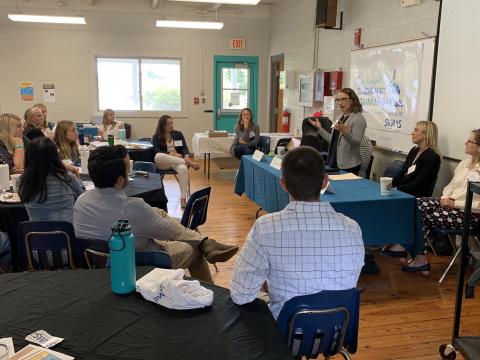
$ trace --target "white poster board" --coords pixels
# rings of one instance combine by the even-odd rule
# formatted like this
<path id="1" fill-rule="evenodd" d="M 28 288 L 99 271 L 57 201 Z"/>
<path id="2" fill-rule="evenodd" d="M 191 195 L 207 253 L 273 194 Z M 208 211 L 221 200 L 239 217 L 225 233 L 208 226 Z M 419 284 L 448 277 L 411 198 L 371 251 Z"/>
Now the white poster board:
<path id="1" fill-rule="evenodd" d="M 353 51 L 351 55 L 351 70 L 350 87 L 355 90 L 363 106 L 363 113 L 367 122 L 367 128 L 366 133 L 369 138 L 376 141 L 377 145 L 392 150 L 407 153 L 413 145 L 411 141 L 411 133 L 417 121 L 422 120 L 427 120 L 433 59 L 434 39 L 419 40 Z"/>

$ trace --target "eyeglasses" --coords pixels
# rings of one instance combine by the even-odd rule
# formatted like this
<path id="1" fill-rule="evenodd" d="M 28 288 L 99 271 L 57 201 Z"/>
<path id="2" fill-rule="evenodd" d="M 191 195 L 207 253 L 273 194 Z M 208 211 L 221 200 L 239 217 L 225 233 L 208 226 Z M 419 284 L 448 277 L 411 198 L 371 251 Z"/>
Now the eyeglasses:
<path id="1" fill-rule="evenodd" d="M 344 98 L 339 98 L 335 99 L 335 102 L 338 102 L 336 103 L 348 100 L 350 100 L 350 98 L 346 97 Z"/>

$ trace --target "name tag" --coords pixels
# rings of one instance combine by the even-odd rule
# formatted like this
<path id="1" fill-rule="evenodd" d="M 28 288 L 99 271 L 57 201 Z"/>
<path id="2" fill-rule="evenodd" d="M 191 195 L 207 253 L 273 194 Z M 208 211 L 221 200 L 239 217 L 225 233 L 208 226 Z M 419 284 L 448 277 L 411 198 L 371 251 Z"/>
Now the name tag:
<path id="1" fill-rule="evenodd" d="M 184 145 L 183 144 L 182 140 L 175 140 L 174 142 L 174 146 L 176 147 L 180 147 Z"/>
<path id="2" fill-rule="evenodd" d="M 281 170 L 282 159 L 279 157 L 275 156 L 272 160 L 270 164 L 270 166 L 278 170 Z"/>
<path id="3" fill-rule="evenodd" d="M 254 138 L 255 136 L 255 131 L 254 133 L 253 131 L 249 133 L 249 138 Z"/>
<path id="4" fill-rule="evenodd" d="M 414 172 L 416 168 L 416 164 L 415 164 L 411 166 L 410 166 L 407 171 L 407 175 L 408 175 Z"/>
<path id="5" fill-rule="evenodd" d="M 256 150 L 253 155 L 252 158 L 257 161 L 260 162 L 262 160 L 264 153 L 258 150 Z"/>

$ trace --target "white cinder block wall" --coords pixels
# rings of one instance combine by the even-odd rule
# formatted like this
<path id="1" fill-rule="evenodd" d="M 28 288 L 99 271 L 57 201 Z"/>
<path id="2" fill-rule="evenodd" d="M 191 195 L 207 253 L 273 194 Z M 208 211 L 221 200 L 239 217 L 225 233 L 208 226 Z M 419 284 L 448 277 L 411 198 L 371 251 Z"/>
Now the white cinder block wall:
<path id="1" fill-rule="evenodd" d="M 213 109 L 213 55 L 250 56 L 259 56 L 259 80 L 258 119 L 261 128 L 265 129 L 268 123 L 266 87 L 267 81 L 268 47 L 268 7 L 263 6 L 257 10 L 249 8 L 240 13 L 220 15 L 225 24 L 221 31 L 192 30 L 162 29 L 154 28 L 154 20 L 161 17 L 152 12 L 148 1 L 143 2 L 119 0 L 104 0 L 86 11 L 87 23 L 85 27 L 74 26 L 12 23 L 7 18 L 6 13 L 15 11 L 15 1 L 5 0 L 11 7 L 0 1 L 0 44 L 2 49 L 0 59 L 0 111 L 13 113 L 23 116 L 24 111 L 32 106 L 34 102 L 19 102 L 18 87 L 20 81 L 35 81 L 36 102 L 43 102 L 41 90 L 43 83 L 55 83 L 56 102 L 47 104 L 49 120 L 56 121 L 66 119 L 78 122 L 88 122 L 97 112 L 95 56 L 130 57 L 182 57 L 185 61 L 184 75 L 186 79 L 183 94 L 185 98 L 185 117 L 174 118 L 176 128 L 183 131 L 189 144 L 194 133 L 213 129 L 213 113 L 205 113 L 204 110 Z M 152 136 L 159 117 L 126 117 L 119 119 L 132 124 L 132 137 Z M 50 6 L 50 9 L 30 10 L 31 13 L 54 13 L 62 10 L 55 7 L 55 2 L 40 0 L 35 2 L 19 4 L 23 6 Z M 243 37 L 246 41 L 246 50 L 229 50 L 229 39 L 233 37 Z M 193 98 L 200 95 L 202 88 L 202 70 L 206 104 L 194 105 Z M 193 12 L 186 4 L 184 14 L 165 14 L 171 18 L 184 18 Z M 202 60 L 202 36 L 205 42 L 203 65 Z M 67 5 L 77 3 L 68 0 Z"/>
<path id="2" fill-rule="evenodd" d="M 407 8 L 400 8 L 400 0 L 339 0 L 339 9 L 344 11 L 344 22 L 342 31 L 319 29 L 318 34 L 318 51 L 316 68 L 328 71 L 340 69 L 344 71 L 343 87 L 349 86 L 350 51 L 354 48 L 353 41 L 355 28 L 362 28 L 362 43 L 367 47 L 383 45 L 417 39 L 436 35 L 436 30 L 439 2 L 432 0 L 422 0 L 420 5 Z M 315 0 L 289 0 L 273 6 L 270 13 L 270 56 L 284 54 L 286 71 L 304 72 L 313 70 L 314 61 L 313 57 L 314 47 L 314 26 Z M 301 121 L 306 114 L 311 114 L 317 108 L 305 108 L 298 106 L 297 101 L 298 94 L 293 90 L 285 90 L 284 105 L 292 110 L 292 128 L 301 128 Z M 387 164 L 398 158 L 404 158 L 401 154 L 377 149 L 374 153 L 375 159 L 372 171 L 373 176 L 378 178 Z M 436 193 L 444 187 L 451 178 L 456 162 L 444 161 L 437 182 Z"/>

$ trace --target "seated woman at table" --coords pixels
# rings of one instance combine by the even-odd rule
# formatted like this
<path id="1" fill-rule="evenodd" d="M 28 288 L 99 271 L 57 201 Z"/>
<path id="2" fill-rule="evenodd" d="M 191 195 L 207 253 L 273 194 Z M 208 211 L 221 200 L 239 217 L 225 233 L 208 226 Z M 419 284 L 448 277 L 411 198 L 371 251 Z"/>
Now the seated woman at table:
<path id="1" fill-rule="evenodd" d="M 360 151 L 360 145 L 365 133 L 366 125 L 366 121 L 362 114 L 362 106 L 356 93 L 351 88 L 344 88 L 338 94 L 336 100 L 342 113 L 340 117 L 333 123 L 333 131 L 330 133 L 322 127 L 318 119 L 314 120 L 310 120 L 310 123 L 316 127 L 319 133 L 329 144 L 329 151 L 326 165 L 333 168 L 338 168 L 358 175 L 362 162 Z"/>
<path id="2" fill-rule="evenodd" d="M 44 134 L 46 136 L 53 140 L 54 136 L 54 131 L 53 131 L 48 127 L 47 114 L 47 108 L 45 104 L 41 103 L 37 103 L 32 106 L 41 109 L 42 113 L 43 121 L 42 127 L 42 131 Z"/>
<path id="3" fill-rule="evenodd" d="M 73 121 L 63 120 L 57 124 L 55 132 L 54 140 L 58 148 L 61 160 L 65 164 L 80 166 L 80 155 L 78 147 L 78 135 L 75 123 Z"/>
<path id="4" fill-rule="evenodd" d="M 234 141 L 231 148 L 231 153 L 235 158 L 240 159 L 244 155 L 252 155 L 255 151 L 258 145 L 260 138 L 260 133 L 259 126 L 253 122 L 253 116 L 252 111 L 248 108 L 244 108 L 241 112 L 238 119 L 237 123 L 235 127 L 235 135 Z"/>
<path id="5" fill-rule="evenodd" d="M 464 160 L 459 163 L 455 170 L 453 178 L 447 186 L 443 189 L 443 193 L 440 199 L 429 197 L 418 198 L 417 202 L 421 215 L 423 226 L 425 241 L 425 249 L 423 253 L 417 256 L 407 265 L 402 266 L 402 270 L 408 272 L 423 271 L 421 272 L 427 275 L 431 267 L 428 262 L 426 249 L 428 244 L 427 237 L 429 232 L 432 228 L 463 229 L 464 210 L 466 199 L 468 181 L 480 181 L 480 128 L 471 132 L 465 142 L 465 153 L 471 157 Z M 480 224 L 480 196 L 474 193 L 472 204 L 472 214 L 470 228 L 477 228 Z"/>
<path id="6" fill-rule="evenodd" d="M 181 207 L 186 207 L 187 194 L 189 186 L 189 181 L 188 168 L 191 167 L 197 171 L 200 167 L 197 163 L 190 159 L 190 154 L 184 136 L 180 131 L 174 130 L 173 121 L 172 117 L 168 115 L 164 115 L 159 118 L 156 130 L 152 138 L 152 142 L 155 154 L 154 161 L 159 170 L 174 169 L 177 173 L 177 177 L 179 184 L 181 196 Z"/>
<path id="7" fill-rule="evenodd" d="M 412 142 L 416 145 L 409 152 L 400 174 L 394 177 L 391 185 L 398 188 L 397 189 L 412 195 L 418 198 L 423 197 L 430 197 L 439 171 L 441 160 L 437 144 L 438 134 L 438 130 L 436 124 L 430 121 L 418 121 L 412 133 Z M 383 256 L 398 257 L 405 258 L 407 255 L 406 248 L 399 244 L 385 246 L 380 252 Z"/>
<path id="8" fill-rule="evenodd" d="M 69 173 L 61 161 L 57 147 L 53 141 L 45 137 L 40 137 L 33 140 L 26 149 L 24 174 L 19 178 L 19 194 L 22 201 L 24 202 L 30 221 L 59 220 L 72 222 L 73 210 L 73 206 L 75 201 L 78 197 L 84 191 L 80 182 L 74 175 Z"/>
<path id="9" fill-rule="evenodd" d="M 22 119 L 14 114 L 5 113 L 0 116 L 0 155 L 6 162 L 9 166 L 10 173 L 22 173 L 24 168 L 24 143 L 22 138 L 23 134 L 23 128 Z"/>
<path id="10" fill-rule="evenodd" d="M 24 134 L 30 141 L 38 137 L 42 137 L 47 136 L 43 126 L 44 122 L 44 118 L 41 109 L 37 107 L 33 107 L 26 110 L 25 115 L 26 125 L 24 130 Z"/>
<path id="11" fill-rule="evenodd" d="M 108 135 L 112 135 L 116 138 L 119 138 L 119 129 L 125 129 L 123 122 L 115 120 L 115 112 L 111 109 L 107 109 L 104 111 L 102 123 L 99 128 L 99 134 L 105 142 L 108 138 Z"/>

